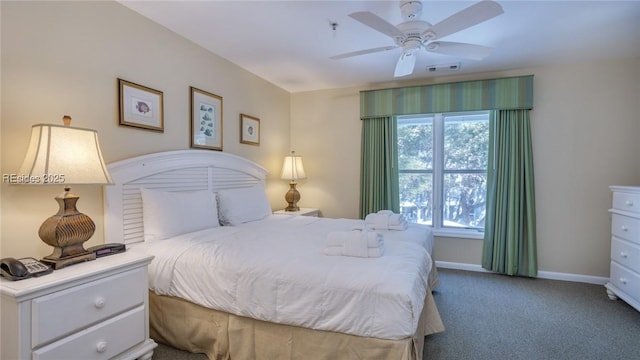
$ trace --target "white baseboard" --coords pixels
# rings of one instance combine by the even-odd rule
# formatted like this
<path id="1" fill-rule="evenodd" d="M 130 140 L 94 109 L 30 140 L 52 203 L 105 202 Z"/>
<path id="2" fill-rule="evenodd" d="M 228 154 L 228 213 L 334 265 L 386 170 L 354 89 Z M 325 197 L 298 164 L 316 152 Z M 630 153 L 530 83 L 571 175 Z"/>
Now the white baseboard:
<path id="1" fill-rule="evenodd" d="M 609 278 L 603 277 L 576 274 L 542 271 L 538 271 L 538 278 L 567 281 L 604 285 L 609 281 Z M 456 263 L 452 262 L 436 261 L 436 266 L 440 268 L 463 270 L 470 271 L 492 273 L 489 271 L 476 264 Z"/>

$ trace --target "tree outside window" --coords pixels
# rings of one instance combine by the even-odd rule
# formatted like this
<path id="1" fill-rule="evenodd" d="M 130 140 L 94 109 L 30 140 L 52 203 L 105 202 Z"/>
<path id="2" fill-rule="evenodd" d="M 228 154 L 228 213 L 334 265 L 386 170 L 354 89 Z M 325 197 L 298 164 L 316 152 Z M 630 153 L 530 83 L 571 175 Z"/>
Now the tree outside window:
<path id="1" fill-rule="evenodd" d="M 438 229 L 452 228 L 482 230 L 484 226 L 486 199 L 489 129 L 489 111 L 477 112 L 434 114 L 398 117 L 398 157 L 400 201 L 401 211 L 409 221 L 430 225 Z"/>

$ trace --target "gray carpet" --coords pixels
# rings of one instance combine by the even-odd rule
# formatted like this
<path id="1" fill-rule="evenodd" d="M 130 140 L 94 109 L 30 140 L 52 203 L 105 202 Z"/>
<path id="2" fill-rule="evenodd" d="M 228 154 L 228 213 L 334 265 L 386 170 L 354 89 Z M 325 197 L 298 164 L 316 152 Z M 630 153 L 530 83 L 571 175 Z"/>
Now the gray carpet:
<path id="1" fill-rule="evenodd" d="M 640 313 L 622 301 L 612 301 L 608 299 L 604 286 L 542 279 L 513 278 L 499 275 L 450 270 L 441 270 L 440 274 L 441 286 L 434 295 L 447 332 L 427 336 L 424 359 L 475 359 L 543 360 L 554 359 L 562 360 L 615 359 L 640 359 Z"/>
<path id="2" fill-rule="evenodd" d="M 439 273 L 441 286 L 433 293 L 447 331 L 443 333 L 431 335 L 426 338 L 424 359 L 435 360 L 444 359 L 467 360 L 499 359 L 519 360 L 569 360 L 610 359 L 629 360 L 640 359 L 640 313 L 622 301 L 610 301 L 603 286 L 541 279 L 514 278 L 493 274 L 441 269 Z M 153 360 L 207 360 L 205 355 L 185 352 L 160 344 L 154 353 Z"/>

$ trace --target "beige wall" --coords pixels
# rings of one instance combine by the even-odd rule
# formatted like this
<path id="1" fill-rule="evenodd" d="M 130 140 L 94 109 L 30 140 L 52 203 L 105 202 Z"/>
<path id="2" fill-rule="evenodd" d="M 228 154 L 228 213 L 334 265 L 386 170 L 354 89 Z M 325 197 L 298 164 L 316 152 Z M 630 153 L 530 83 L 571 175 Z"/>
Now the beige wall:
<path id="1" fill-rule="evenodd" d="M 308 179 L 300 182 L 301 206 L 320 208 L 325 216 L 354 218 L 358 217 L 360 139 L 359 88 L 340 89 L 290 94 L 210 53 L 114 2 L 19 3 L 0 2 L 2 13 L 2 101 L 0 133 L 0 166 L 3 174 L 16 172 L 25 153 L 31 125 L 42 122 L 58 122 L 62 114 L 72 114 L 75 126 L 93 128 L 99 132 L 105 158 L 109 162 L 145 153 L 188 148 L 188 86 L 194 86 L 224 97 L 224 150 L 256 161 L 271 171 L 267 191 L 273 208 L 281 208 L 287 184 L 277 178 L 283 155 L 291 148 L 304 157 Z M 517 75 L 534 74 L 534 107 L 532 118 L 536 178 L 539 257 L 540 270 L 608 277 L 610 184 L 640 185 L 640 141 L 640 121 L 635 109 L 640 102 L 640 58 L 433 79 L 429 82 L 442 82 Z M 44 256 L 51 250 L 38 239 L 37 228 L 44 219 L 58 210 L 53 197 L 62 191 L 58 188 L 32 188 L 1 184 L 0 256 Z M 119 77 L 163 91 L 165 102 L 165 132 L 161 134 L 118 126 L 117 81 Z M 434 257 L 442 261 L 479 264 L 482 242 L 477 240 L 437 238 Z M 81 197 L 78 207 L 95 220 L 99 228 L 89 245 L 103 242 L 101 188 L 77 186 L 73 190 Z M 261 147 L 238 144 L 238 115 L 242 112 L 261 117 Z M 413 82 L 369 86 L 373 88 L 419 84 Z"/>
<path id="2" fill-rule="evenodd" d="M 640 140 L 640 118 L 636 110 L 640 100 L 640 58 L 548 67 L 434 79 L 430 82 L 440 82 L 534 74 L 534 108 L 531 114 L 534 151 L 539 269 L 545 271 L 598 276 L 609 276 L 610 217 L 607 211 L 611 201 L 608 185 L 640 185 Z M 302 191 L 304 205 L 321 207 L 325 216 L 354 218 L 358 216 L 359 169 L 360 146 L 359 89 L 354 88 L 292 94 L 291 118 L 292 146 L 305 157 L 305 167 L 310 167 L 309 178 Z M 480 264 L 482 240 L 437 238 L 434 251 L 436 260 L 470 264 Z M 401 86 L 400 82 L 375 86 L 379 88 Z"/>
<path id="3" fill-rule="evenodd" d="M 336 90 L 299 93 L 291 95 L 291 147 L 299 154 L 303 156 L 305 171 L 308 178 L 300 182 L 298 188 L 301 194 L 300 206 L 319 208 L 324 216 L 333 217 L 358 218 L 359 205 L 360 161 L 360 148 L 361 126 L 359 118 L 359 94 L 357 89 L 338 89 Z"/>
<path id="4" fill-rule="evenodd" d="M 193 86 L 223 97 L 223 113 L 224 150 L 253 160 L 269 169 L 268 195 L 275 208 L 282 206 L 287 184 L 277 178 L 283 157 L 289 150 L 289 125 L 290 103 L 289 93 L 178 36 L 115 2 L 6 2 L 2 1 L 2 78 L 1 170 L 4 175 L 17 172 L 25 154 L 31 126 L 38 123 L 61 123 L 62 114 L 71 114 L 74 126 L 92 128 L 98 131 L 105 160 L 110 162 L 146 153 L 189 148 L 189 87 Z M 38 239 L 37 230 L 44 219 L 57 212 L 57 204 L 53 198 L 63 190 L 58 187 L 27 187 L 2 183 L 0 256 L 45 256 L 52 250 Z M 118 126 L 117 77 L 163 91 L 165 117 L 164 134 Z M 92 217 L 98 227 L 95 235 L 86 245 L 103 243 L 103 227 L 102 192 L 100 187 L 76 186 L 71 189 L 81 197 L 78 203 L 79 210 Z M 260 118 L 262 134 L 260 147 L 239 143 L 239 113 L 246 113 Z"/>

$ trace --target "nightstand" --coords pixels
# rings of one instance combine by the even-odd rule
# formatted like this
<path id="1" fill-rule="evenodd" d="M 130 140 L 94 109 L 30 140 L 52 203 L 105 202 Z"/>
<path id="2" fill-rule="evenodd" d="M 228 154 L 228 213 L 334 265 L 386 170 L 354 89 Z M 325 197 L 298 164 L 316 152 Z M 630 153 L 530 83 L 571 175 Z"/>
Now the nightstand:
<path id="1" fill-rule="evenodd" d="M 1 342 L 0 359 L 145 359 L 151 359 L 156 343 L 149 338 L 148 307 L 148 283 L 147 266 L 154 257 L 130 251 L 120 254 L 103 257 L 57 270 L 50 274 L 15 282 L 0 278 Z"/>
<path id="2" fill-rule="evenodd" d="M 319 215 L 320 210 L 319 209 L 311 208 L 300 208 L 299 211 L 292 212 L 292 211 L 279 210 L 274 212 L 273 214 L 278 215 L 290 215 L 305 216 L 318 217 Z"/>

